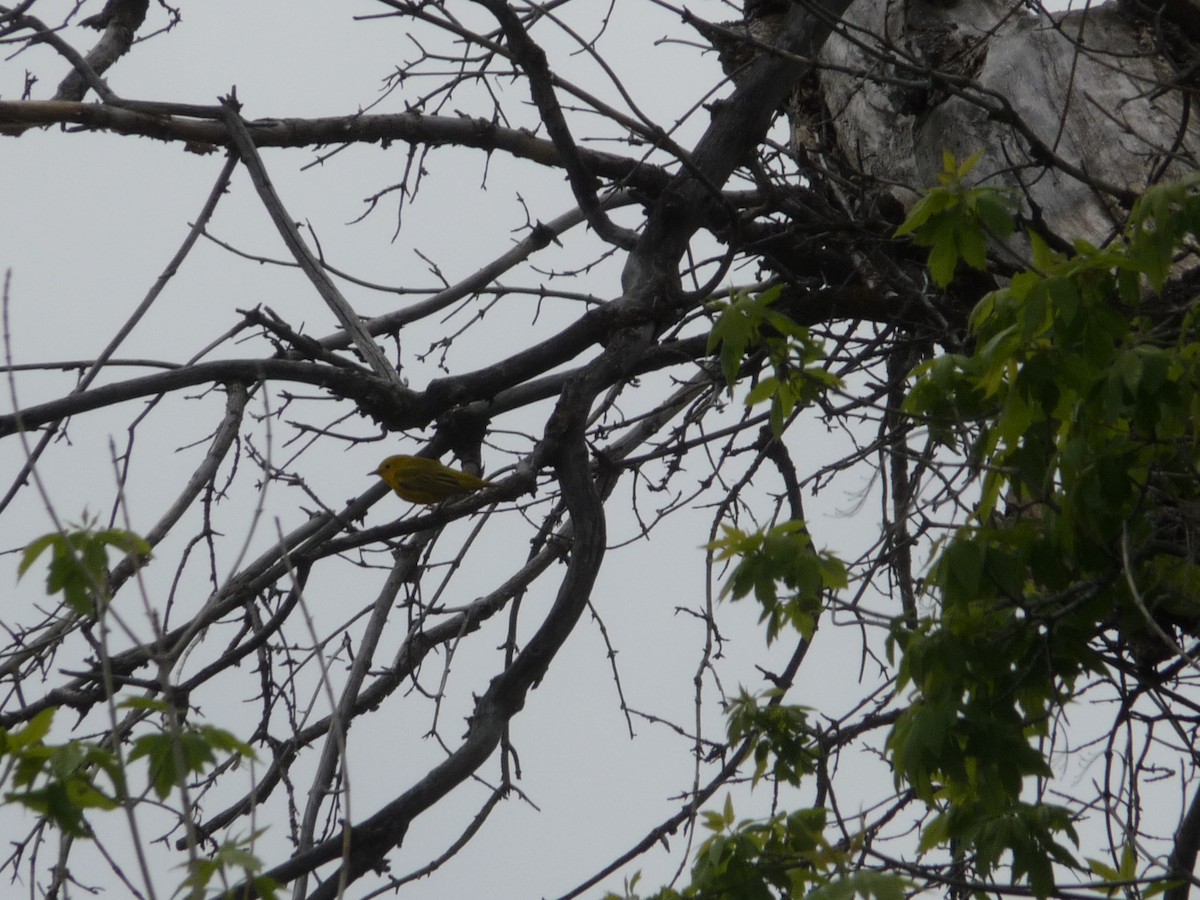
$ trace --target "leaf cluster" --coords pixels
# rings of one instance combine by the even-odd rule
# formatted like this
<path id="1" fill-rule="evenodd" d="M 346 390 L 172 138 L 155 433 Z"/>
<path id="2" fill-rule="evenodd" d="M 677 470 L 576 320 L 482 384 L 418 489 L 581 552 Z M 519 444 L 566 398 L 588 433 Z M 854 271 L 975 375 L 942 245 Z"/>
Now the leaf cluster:
<path id="1" fill-rule="evenodd" d="M 209 857 L 191 860 L 187 865 L 187 875 L 181 886 L 181 892 L 186 890 L 188 898 L 204 898 L 210 885 L 215 881 L 221 882 L 223 888 L 222 895 L 228 895 L 228 873 L 238 873 L 247 877 L 246 883 L 254 892 L 253 896 L 268 900 L 273 900 L 277 895 L 278 884 L 270 877 L 260 874 L 264 866 L 262 862 L 252 851 L 253 842 L 264 832 L 259 830 L 246 839 L 223 842 Z"/>
<path id="2" fill-rule="evenodd" d="M 756 784 L 769 770 L 775 782 L 798 786 L 803 777 L 814 772 L 820 755 L 814 733 L 808 724 L 808 712 L 805 707 L 777 702 L 780 692 L 774 690 L 761 699 L 742 688 L 737 696 L 727 707 L 727 733 L 731 744 L 736 745 L 749 740 L 755 765 L 753 779 Z"/>
<path id="3" fill-rule="evenodd" d="M 840 385 L 841 381 L 821 364 L 825 356 L 822 344 L 811 336 L 809 331 L 772 306 L 782 295 L 782 284 L 759 293 L 739 292 L 727 303 L 719 302 L 712 305 L 718 314 L 709 335 L 707 353 L 719 352 L 721 370 L 731 394 L 748 358 L 765 358 L 772 373 L 759 379 L 744 401 L 749 406 L 769 401 L 771 427 L 776 437 L 780 435 L 794 412 L 810 404 L 825 391 Z"/>
<path id="4" fill-rule="evenodd" d="M 17 574 L 22 577 L 47 550 L 52 554 L 47 568 L 46 591 L 50 595 L 62 592 L 65 604 L 79 616 L 96 617 L 109 599 L 108 570 L 108 549 L 112 548 L 143 561 L 149 558 L 151 549 L 149 543 L 137 535 L 127 531 L 113 528 L 96 530 L 85 522 L 75 530 L 47 533 L 25 546 Z"/>
<path id="5" fill-rule="evenodd" d="M 1031 264 L 981 301 L 971 316 L 972 349 L 924 363 L 913 372 L 903 411 L 939 442 L 966 456 L 979 486 L 971 517 L 939 548 L 924 584 L 934 612 L 917 623 L 897 617 L 889 644 L 899 688 L 912 691 L 885 743 L 899 786 L 907 785 L 934 813 L 922 830 L 919 850 L 948 849 L 986 880 L 1002 863 L 1039 898 L 1054 894 L 1056 867 L 1085 871 L 1070 849 L 1079 844 L 1072 812 L 1061 805 L 1027 800 L 1028 784 L 1052 777 L 1047 750 L 1051 723 L 1073 696 L 1081 676 L 1106 670 L 1104 634 L 1132 632 L 1139 621 L 1130 584 L 1138 585 L 1161 621 L 1200 634 L 1200 486 L 1200 336 L 1193 308 L 1157 302 L 1181 246 L 1200 229 L 1199 180 L 1152 188 L 1135 207 L 1124 236 L 1101 249 L 1079 241 L 1071 254 L 1054 253 L 1035 231 L 1026 232 Z M 736 825 L 729 805 L 705 817 L 715 834 L 702 848 L 687 896 L 889 895 L 899 884 L 866 870 L 845 874 L 818 838 L 821 809 Z M 735 600 L 752 595 L 762 608 L 768 642 L 791 629 L 810 639 L 826 592 L 847 586 L 845 567 L 816 550 L 803 522 L 791 522 L 751 534 L 729 527 L 710 547 L 718 560 L 737 560 L 723 591 Z M 988 243 L 1012 237 L 1017 225 L 1009 195 L 964 183 L 979 155 L 959 164 L 947 155 L 943 177 L 899 230 L 930 250 L 930 270 L 935 283 L 948 286 L 960 261 L 986 271 Z M 729 708 L 729 737 L 753 740 L 756 781 L 769 772 L 779 782 L 796 784 L 813 770 L 816 758 L 804 708 L 762 705 L 744 692 Z M 739 297 L 723 308 L 710 340 L 730 386 L 755 352 L 777 361 L 769 342 L 807 339 L 772 309 L 769 294 Z M 786 406 L 777 385 L 763 380 L 750 397 Z M 1130 880 L 1135 862 L 1128 860 L 1104 878 Z"/>
<path id="6" fill-rule="evenodd" d="M 1015 230 L 1014 201 L 1010 193 L 991 187 L 968 187 L 967 179 L 984 153 L 980 150 L 960 164 L 948 150 L 943 152 L 943 171 L 939 177 L 939 186 L 932 188 L 914 207 L 896 232 L 897 237 L 912 235 L 915 244 L 930 248 L 928 266 L 933 282 L 944 289 L 952 282 L 960 260 L 976 271 L 988 271 L 988 240 L 1008 238 Z"/>
<path id="7" fill-rule="evenodd" d="M 896 874 L 851 870 L 850 861 L 859 848 L 857 840 L 833 846 L 825 837 L 826 811 L 820 808 L 802 809 L 763 820 L 737 820 L 731 798 L 727 798 L 722 810 L 702 813 L 703 826 L 713 834 L 698 849 L 689 885 L 682 893 L 669 888 L 652 895 L 652 900 L 773 900 L 779 896 L 806 897 L 812 900 L 851 900 L 857 896 L 869 900 L 903 900 L 910 882 Z M 622 898 L 610 893 L 605 900 L 639 900 L 629 891 Z"/>
<path id="8" fill-rule="evenodd" d="M 829 552 L 815 550 L 804 522 L 793 520 L 762 531 L 746 533 L 730 526 L 723 526 L 723 536 L 707 546 L 717 561 L 738 559 L 723 589 L 722 596 L 730 596 L 735 602 L 751 594 L 763 609 L 759 622 L 766 622 L 767 643 L 773 642 L 787 627 L 793 629 L 809 640 L 815 632 L 824 591 L 841 589 L 848 584 L 845 566 Z"/>
<path id="9" fill-rule="evenodd" d="M 108 810 L 116 808 L 122 782 L 117 758 L 111 751 L 86 742 L 72 741 L 60 745 L 46 744 L 45 739 L 53 722 L 56 709 L 50 708 L 39 713 L 23 728 L 10 731 L 0 730 L 0 756 L 11 779 L 12 789 L 4 793 L 5 800 L 25 807 L 60 829 L 64 834 L 74 837 L 87 837 L 91 832 L 83 816 L 90 809 Z M 97 785 L 97 777 L 104 773 L 110 785 L 106 792 Z"/>
<path id="10" fill-rule="evenodd" d="M 942 810 L 924 834 L 925 847 L 951 842 L 974 849 L 976 866 L 986 875 L 1008 851 L 1015 878 L 1026 878 L 1038 897 L 1054 890 L 1052 863 L 1078 865 L 1055 835 L 1075 836 L 1067 811 L 1048 804 L 1026 805 L 1019 800 L 1024 780 L 1051 774 L 1042 743 L 1050 717 L 1071 698 L 1079 675 L 1105 669 L 1099 639 L 1114 628 L 1122 638 L 1147 625 L 1134 593 L 1139 583 L 1152 611 L 1170 609 L 1175 618 L 1159 623 L 1194 630 L 1200 622 L 1192 540 L 1195 536 L 1200 435 L 1200 340 L 1193 309 L 1152 306 L 1182 242 L 1200 226 L 1196 180 L 1152 189 L 1138 204 L 1124 237 L 1101 249 L 1079 241 L 1072 255 L 1056 254 L 1031 230 L 1032 266 L 983 299 L 971 315 L 974 350 L 919 366 L 904 408 L 937 439 L 966 453 L 979 477 L 979 495 L 971 521 L 946 542 L 926 583 L 937 604 L 937 614 L 915 631 L 898 622 L 893 641 L 901 653 L 899 680 L 917 691 L 888 740 L 898 777 Z"/>
<path id="11" fill-rule="evenodd" d="M 140 802 L 128 786 L 128 763 L 145 759 L 149 786 L 160 802 L 185 786 L 189 777 L 255 755 L 253 749 L 230 732 L 208 724 L 183 724 L 177 711 L 162 700 L 140 697 L 122 701 L 119 705 L 140 715 L 156 713 L 164 724 L 134 737 L 125 759 L 111 748 L 89 741 L 72 740 L 61 744 L 46 743 L 57 710 L 54 706 L 40 711 L 22 729 L 0 730 L 0 761 L 4 766 L 4 780 L 13 786 L 3 794 L 5 801 L 22 805 L 72 838 L 92 837 L 94 832 L 85 815 L 92 810 L 104 811 Z M 57 532 L 39 537 L 25 548 L 18 572 L 22 576 L 49 549 L 47 593 L 63 592 L 66 605 L 81 616 L 98 617 L 106 613 L 108 598 L 107 550 L 111 547 L 144 560 L 150 552 L 149 544 L 135 533 L 115 529 L 99 530 L 83 527 L 67 533 Z M 258 874 L 262 866 L 244 841 L 222 844 L 208 859 L 192 858 L 182 888 L 189 897 L 203 897 L 211 880 L 230 871 L 248 877 L 260 896 L 274 897 L 274 882 Z"/>
<path id="12" fill-rule="evenodd" d="M 223 758 L 235 762 L 256 757 L 253 748 L 226 730 L 208 724 L 181 724 L 170 714 L 164 701 L 141 698 L 125 701 L 124 706 L 162 713 L 167 727 L 152 730 L 135 738 L 128 758 L 130 762 L 143 758 L 147 761 L 150 786 L 160 800 L 165 799 L 191 775 L 203 773 L 207 769 L 218 764 Z"/>

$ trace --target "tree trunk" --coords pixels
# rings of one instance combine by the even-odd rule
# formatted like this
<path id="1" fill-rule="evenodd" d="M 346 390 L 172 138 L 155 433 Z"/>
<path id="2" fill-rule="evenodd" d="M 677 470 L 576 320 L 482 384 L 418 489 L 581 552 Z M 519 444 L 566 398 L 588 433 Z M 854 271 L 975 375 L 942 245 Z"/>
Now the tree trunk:
<path id="1" fill-rule="evenodd" d="M 905 4 L 858 0 L 845 17 L 852 27 L 839 30 L 822 48 L 819 78 L 797 94 L 792 108 L 793 140 L 818 165 L 834 165 L 844 173 L 861 173 L 889 186 L 890 194 L 907 206 L 942 173 L 944 151 L 960 160 L 983 151 L 973 177 L 1018 189 L 1041 228 L 1068 241 L 1080 237 L 1099 244 L 1121 226 L 1133 198 L 1151 184 L 1193 171 L 1200 137 L 1190 111 L 1188 56 L 1195 51 L 1188 34 L 1200 28 L 1200 13 L 1184 8 L 1197 0 L 1181 0 L 1172 6 L 1180 27 L 1167 16 L 1149 20 L 1116 3 L 1050 16 L 1014 10 L 1009 0 L 909 0 Z"/>

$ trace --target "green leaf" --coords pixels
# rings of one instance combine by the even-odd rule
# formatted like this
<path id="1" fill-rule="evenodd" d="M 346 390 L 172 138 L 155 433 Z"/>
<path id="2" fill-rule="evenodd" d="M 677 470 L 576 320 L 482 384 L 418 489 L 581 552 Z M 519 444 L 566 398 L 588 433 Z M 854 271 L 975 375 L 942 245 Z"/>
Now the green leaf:
<path id="1" fill-rule="evenodd" d="M 762 402 L 773 398 L 780 390 L 780 380 L 774 377 L 768 377 L 761 380 L 748 394 L 745 401 L 747 406 L 752 406 Z"/>
<path id="2" fill-rule="evenodd" d="M 978 271 L 987 271 L 987 243 L 985 235 L 978 229 L 965 224 L 958 233 L 957 238 L 958 252 L 965 263 Z"/>
<path id="3" fill-rule="evenodd" d="M 61 536 L 57 533 L 50 533 L 37 538 L 25 547 L 18 569 L 18 578 L 24 575 L 42 553 L 57 542 Z"/>
<path id="4" fill-rule="evenodd" d="M 177 731 L 156 731 L 137 737 L 129 754 L 129 761 L 145 758 L 148 762 L 150 783 L 159 798 L 164 799 L 192 773 L 200 773 L 217 762 L 217 750 L 238 757 L 254 757 L 253 749 L 227 731 L 210 725 L 199 725 Z"/>
<path id="5" fill-rule="evenodd" d="M 952 236 L 941 239 L 934 243 L 929 255 L 928 264 L 931 276 L 936 284 L 941 288 L 945 288 L 952 282 L 957 265 L 959 254 L 957 241 Z"/>
<path id="6" fill-rule="evenodd" d="M 999 238 L 1006 238 L 1013 234 L 1016 228 L 1016 223 L 1011 211 L 998 192 L 991 190 L 981 190 L 976 197 L 975 211 L 982 226 L 995 236 Z"/>
<path id="7" fill-rule="evenodd" d="M 1096 859 L 1088 858 L 1087 861 L 1089 870 L 1106 881 L 1114 882 L 1122 879 L 1117 870 Z M 1111 888 L 1106 894 L 1112 896 Z"/>
<path id="8" fill-rule="evenodd" d="M 1057 267 L 1057 257 L 1043 238 L 1035 231 L 1030 230 L 1027 234 L 1030 241 L 1033 267 L 1043 273 Z M 1027 273 L 1035 278 L 1034 273 Z"/>
<path id="9" fill-rule="evenodd" d="M 7 733 L 7 751 L 12 753 L 41 742 L 49 732 L 57 707 L 50 707 L 36 714 L 24 728 Z"/>
<path id="10" fill-rule="evenodd" d="M 52 550 L 47 572 L 47 593 L 51 595 L 61 592 L 65 604 L 80 616 L 93 616 L 107 600 L 108 582 L 107 548 L 111 546 L 140 558 L 148 557 L 151 549 L 147 541 L 132 533 L 117 529 L 95 531 L 85 526 L 66 533 L 51 533 L 35 539 L 25 548 L 18 571 L 19 576 L 24 574 L 47 549 Z"/>
<path id="11" fill-rule="evenodd" d="M 915 205 L 904 222 L 896 229 L 894 236 L 901 237 L 916 232 L 920 229 L 933 217 L 941 213 L 954 202 L 953 194 L 943 189 L 933 189 Z"/>
<path id="12" fill-rule="evenodd" d="M 946 590 L 967 599 L 978 596 L 982 580 L 984 560 L 982 548 L 972 541 L 966 540 L 955 540 L 948 548 L 943 558 L 948 578 L 945 584 Z"/>
<path id="13" fill-rule="evenodd" d="M 956 167 L 954 164 L 954 158 L 948 151 L 944 151 L 944 164 L 947 168 L 947 172 L 953 172 L 957 180 L 961 181 L 974 170 L 978 163 L 982 158 L 985 150 L 981 149 L 975 152 L 960 164 Z"/>

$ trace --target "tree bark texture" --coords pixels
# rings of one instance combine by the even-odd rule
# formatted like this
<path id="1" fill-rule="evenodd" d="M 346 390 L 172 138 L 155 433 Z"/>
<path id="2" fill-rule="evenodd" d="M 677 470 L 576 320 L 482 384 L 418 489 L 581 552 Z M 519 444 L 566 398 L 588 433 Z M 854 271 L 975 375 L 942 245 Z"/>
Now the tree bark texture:
<path id="1" fill-rule="evenodd" d="M 1153 183 L 1192 171 L 1200 137 L 1190 106 L 1195 89 L 1185 82 L 1191 72 L 1171 62 L 1172 51 L 1188 44 L 1188 31 L 1165 18 L 1142 18 L 1115 3 L 1049 16 L 1015 10 L 1007 0 L 972 0 L 965 2 L 858 0 L 821 51 L 819 77 L 793 98 L 793 141 L 815 159 L 833 153 L 842 165 L 890 185 L 892 195 L 908 206 L 922 190 L 936 183 L 947 151 L 960 160 L 983 151 L 973 177 L 1016 188 L 1044 227 L 1068 241 L 1080 237 L 1099 244 L 1120 227 L 1132 198 Z"/>

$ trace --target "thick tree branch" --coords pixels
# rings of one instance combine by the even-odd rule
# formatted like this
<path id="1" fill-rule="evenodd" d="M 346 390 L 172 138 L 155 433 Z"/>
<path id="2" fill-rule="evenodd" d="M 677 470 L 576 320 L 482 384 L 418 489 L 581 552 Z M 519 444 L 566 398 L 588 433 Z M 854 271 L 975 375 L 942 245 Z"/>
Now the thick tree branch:
<path id="1" fill-rule="evenodd" d="M 398 141 L 434 146 L 451 145 L 501 152 L 545 166 L 563 168 L 563 156 L 553 142 L 535 137 L 526 130 L 505 128 L 482 118 L 437 116 L 413 112 L 390 115 L 355 115 L 327 118 L 295 119 L 261 119 L 244 123 L 255 147 L 306 148 L 323 144 L 386 143 Z M 216 109 L 161 103 L 139 103 L 133 108 L 62 101 L 0 101 L 0 129 L 13 126 L 79 125 L 91 129 L 181 143 L 194 152 L 211 152 L 234 141 L 226 124 L 215 118 Z M 648 193 L 660 192 L 670 175 L 658 166 L 615 154 L 576 147 L 579 159 L 593 174 Z"/>
<path id="2" fill-rule="evenodd" d="M 16 434 L 19 426 L 31 430 L 63 418 L 143 397 L 153 396 L 199 385 L 236 381 L 248 384 L 269 380 L 286 380 L 327 388 L 339 396 L 354 399 L 366 409 L 400 411 L 401 418 L 408 420 L 408 412 L 415 411 L 415 394 L 363 371 L 291 360 L 268 359 L 264 360 L 234 360 L 192 364 L 171 371 L 144 376 L 92 389 L 56 400 L 31 406 L 10 415 L 0 416 L 0 437 Z"/>
<path id="3" fill-rule="evenodd" d="M 102 74 L 128 52 L 132 45 L 136 33 L 143 23 L 149 6 L 149 0 L 108 0 L 102 12 L 83 20 L 79 24 L 104 29 L 101 38 L 85 57 L 89 70 L 85 73 L 77 67 L 63 78 L 55 94 L 55 100 L 82 100 L 92 85 L 91 73 Z"/>
<path id="4" fill-rule="evenodd" d="M 1167 877 L 1179 881 L 1164 893 L 1165 900 L 1186 900 L 1196 880 L 1194 873 L 1197 855 L 1200 850 L 1200 786 L 1194 792 L 1186 813 L 1176 830 L 1174 843 L 1169 857 Z"/>
<path id="5" fill-rule="evenodd" d="M 678 284 L 678 275 L 664 267 L 682 256 L 694 232 L 720 198 L 713 195 L 712 185 L 723 185 L 737 167 L 746 163 L 798 80 L 812 65 L 801 61 L 800 57 L 812 58 L 832 32 L 833 25 L 852 0 L 823 0 L 813 4 L 793 4 L 785 18 L 776 44 L 787 56 L 764 55 L 755 61 L 731 96 L 717 106 L 713 121 L 691 155 L 693 166 L 679 175 L 652 208 L 641 240 L 630 257 L 623 275 L 623 286 L 627 292 L 640 283 Z"/>

